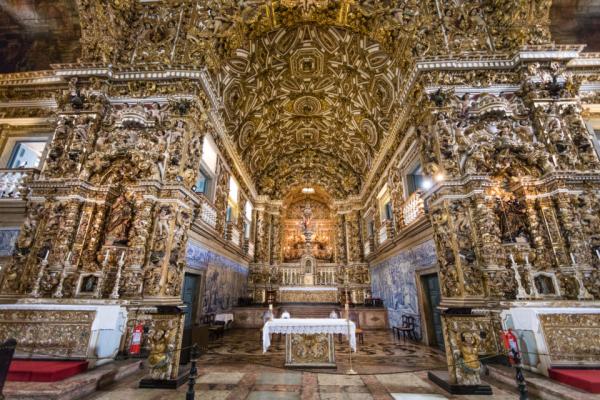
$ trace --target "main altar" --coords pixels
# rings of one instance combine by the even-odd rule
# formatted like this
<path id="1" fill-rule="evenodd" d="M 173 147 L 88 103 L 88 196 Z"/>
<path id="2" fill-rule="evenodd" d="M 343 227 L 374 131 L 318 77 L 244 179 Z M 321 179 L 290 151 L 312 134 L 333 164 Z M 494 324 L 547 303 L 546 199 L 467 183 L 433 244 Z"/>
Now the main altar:
<path id="1" fill-rule="evenodd" d="M 249 295 L 257 303 L 343 304 L 347 301 L 356 304 L 362 303 L 366 297 L 370 297 L 370 278 L 366 263 L 347 263 L 341 265 L 336 261 L 344 250 L 336 247 L 336 234 L 340 229 L 332 216 L 331 199 L 326 200 L 323 194 L 304 195 L 297 194 L 284 205 L 285 212 L 282 216 L 280 241 L 275 241 L 271 253 L 273 258 L 270 265 L 260 264 L 250 265 L 250 276 Z"/>
<path id="2" fill-rule="evenodd" d="M 336 368 L 335 353 L 335 343 L 332 336 L 338 333 L 347 337 L 352 351 L 356 351 L 355 323 L 346 319 L 323 319 L 319 318 L 309 319 L 291 318 L 289 319 L 274 319 L 266 322 L 263 328 L 263 352 L 266 353 L 270 347 L 272 334 L 284 334 L 286 339 L 285 344 L 285 367 L 305 367 Z"/>

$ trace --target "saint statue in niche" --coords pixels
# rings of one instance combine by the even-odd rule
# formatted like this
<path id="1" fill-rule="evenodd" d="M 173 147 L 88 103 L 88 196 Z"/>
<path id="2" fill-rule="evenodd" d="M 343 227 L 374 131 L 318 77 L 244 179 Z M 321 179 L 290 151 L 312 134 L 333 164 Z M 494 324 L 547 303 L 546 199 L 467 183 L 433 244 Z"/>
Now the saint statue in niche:
<path id="1" fill-rule="evenodd" d="M 132 218 L 133 216 L 133 208 L 131 204 L 125 196 L 126 195 L 122 195 L 116 199 L 112 206 L 108 220 L 106 230 L 106 244 L 111 245 L 127 245 L 128 241 L 128 236 Z"/>
<path id="2" fill-rule="evenodd" d="M 304 233 L 306 234 L 309 230 L 311 225 L 312 219 L 312 210 L 309 204 L 307 203 L 303 211 L 303 216 L 301 225 Z"/>
<path id="3" fill-rule="evenodd" d="M 94 275 L 90 275 L 83 278 L 81 282 L 80 293 L 93 293 L 95 292 L 98 281 L 98 277 Z"/>
<path id="4" fill-rule="evenodd" d="M 527 217 L 525 206 L 522 202 L 517 199 L 512 198 L 506 199 L 502 199 L 498 198 L 496 204 L 496 209 L 495 211 L 499 218 L 502 242 L 505 243 L 529 243 L 529 233 L 526 225 Z"/>
<path id="5" fill-rule="evenodd" d="M 305 273 L 309 274 L 312 273 L 312 264 L 311 260 L 306 260 L 305 265 Z"/>

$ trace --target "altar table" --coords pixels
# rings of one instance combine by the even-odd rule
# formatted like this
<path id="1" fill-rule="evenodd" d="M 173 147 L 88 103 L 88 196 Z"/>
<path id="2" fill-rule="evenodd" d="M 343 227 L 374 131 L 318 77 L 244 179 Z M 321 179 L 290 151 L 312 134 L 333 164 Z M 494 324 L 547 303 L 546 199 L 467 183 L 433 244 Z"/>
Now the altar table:
<path id="1" fill-rule="evenodd" d="M 215 319 L 215 321 L 221 321 L 225 323 L 225 325 L 229 324 L 229 323 L 233 322 L 234 317 L 232 313 L 223 313 L 219 314 L 216 314 Z"/>
<path id="2" fill-rule="evenodd" d="M 286 359 L 285 366 L 296 367 L 335 367 L 335 350 L 333 336 L 335 334 L 349 335 L 349 343 L 352 350 L 356 352 L 356 338 L 355 334 L 356 328 L 354 322 L 343 319 L 306 319 L 293 318 L 289 319 L 274 319 L 266 322 L 263 328 L 263 353 L 267 351 L 271 344 L 270 334 L 286 334 Z"/>

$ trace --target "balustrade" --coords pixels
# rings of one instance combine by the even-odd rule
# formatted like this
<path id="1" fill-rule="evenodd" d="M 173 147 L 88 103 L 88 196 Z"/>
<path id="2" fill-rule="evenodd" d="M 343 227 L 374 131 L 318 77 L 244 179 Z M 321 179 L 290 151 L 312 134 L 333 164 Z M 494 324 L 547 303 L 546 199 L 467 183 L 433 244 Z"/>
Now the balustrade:
<path id="1" fill-rule="evenodd" d="M 305 274 L 301 266 L 295 267 L 281 267 L 282 275 L 282 285 L 291 286 L 300 286 L 304 285 L 304 276 Z M 337 272 L 335 267 L 317 267 L 314 276 L 314 285 L 336 285 L 337 278 L 336 276 Z"/>
<path id="2" fill-rule="evenodd" d="M 202 193 L 195 193 L 200 198 L 201 202 L 199 217 L 204 223 L 208 225 L 214 229 L 216 229 L 217 213 L 215 208 Z"/>
<path id="3" fill-rule="evenodd" d="M 404 225 L 409 225 L 420 217 L 424 215 L 424 203 L 421 191 L 417 191 L 412 194 L 409 197 L 405 202 L 402 209 L 403 219 Z"/>
<path id="4" fill-rule="evenodd" d="M 0 169 L 0 198 L 9 198 L 18 199 L 22 197 L 24 193 L 24 181 L 36 178 L 39 174 L 39 170 L 35 169 Z"/>
<path id="5" fill-rule="evenodd" d="M 231 242 L 237 246 L 240 246 L 241 244 L 241 236 L 240 232 L 238 228 L 234 226 L 232 226 L 231 231 L 231 236 L 230 238 Z"/>
<path id="6" fill-rule="evenodd" d="M 379 230 L 379 243 L 382 244 L 387 240 L 392 238 L 393 236 L 393 222 L 390 220 L 384 220 Z"/>

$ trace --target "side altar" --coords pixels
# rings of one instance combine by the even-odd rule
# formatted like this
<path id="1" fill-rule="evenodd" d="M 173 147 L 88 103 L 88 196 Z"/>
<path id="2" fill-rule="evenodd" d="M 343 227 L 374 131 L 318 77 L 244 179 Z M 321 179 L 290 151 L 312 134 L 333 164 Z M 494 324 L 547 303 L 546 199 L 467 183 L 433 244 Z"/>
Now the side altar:
<path id="1" fill-rule="evenodd" d="M 263 353 L 267 352 L 271 343 L 271 334 L 285 334 L 286 338 L 285 355 L 285 367 L 311 367 L 336 368 L 335 355 L 335 346 L 333 338 L 333 334 L 341 334 L 347 337 L 352 351 L 356 351 L 355 323 L 346 319 L 330 319 L 326 318 L 306 319 L 296 318 L 292 319 L 274 319 L 266 322 L 263 328 Z"/>

